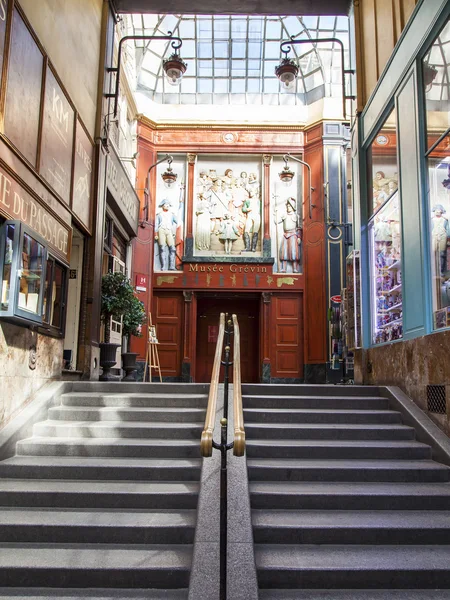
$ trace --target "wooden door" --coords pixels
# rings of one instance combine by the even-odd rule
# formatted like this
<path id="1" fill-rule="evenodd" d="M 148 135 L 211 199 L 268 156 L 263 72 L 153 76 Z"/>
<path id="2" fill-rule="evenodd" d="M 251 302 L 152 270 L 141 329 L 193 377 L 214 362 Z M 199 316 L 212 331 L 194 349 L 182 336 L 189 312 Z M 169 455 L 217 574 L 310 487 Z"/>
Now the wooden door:
<path id="1" fill-rule="evenodd" d="M 303 379 L 304 364 L 303 343 L 303 320 L 302 295 L 285 293 L 272 296 L 271 326 L 273 333 L 271 355 L 271 377 L 287 379 Z"/>
<path id="2" fill-rule="evenodd" d="M 254 383 L 259 381 L 259 297 L 246 297 L 243 293 L 242 296 L 230 298 L 198 298 L 197 331 L 196 376 L 196 382 L 210 382 L 215 353 L 220 313 L 237 314 L 239 324 L 241 341 L 241 378 L 243 383 Z M 223 369 L 221 369 L 221 382 L 223 382 Z M 230 379 L 232 382 L 232 369 L 230 369 Z"/>
<path id="3" fill-rule="evenodd" d="M 152 320 L 156 327 L 156 332 L 159 343 L 157 347 L 159 355 L 161 370 L 163 377 L 180 378 L 181 374 L 182 341 L 183 323 L 183 309 L 184 301 L 181 293 L 162 293 L 154 295 L 154 308 L 152 316 Z"/>

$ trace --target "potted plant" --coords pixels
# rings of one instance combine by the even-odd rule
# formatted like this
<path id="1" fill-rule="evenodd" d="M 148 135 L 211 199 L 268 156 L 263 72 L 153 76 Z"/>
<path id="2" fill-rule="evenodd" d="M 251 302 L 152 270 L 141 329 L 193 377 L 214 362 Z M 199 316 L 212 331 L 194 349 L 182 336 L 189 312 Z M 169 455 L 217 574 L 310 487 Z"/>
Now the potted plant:
<path id="1" fill-rule="evenodd" d="M 129 347 L 130 336 L 142 337 L 141 328 L 145 321 L 145 310 L 143 302 L 134 295 L 130 299 L 129 306 L 123 316 L 122 333 L 126 338 L 126 352 L 122 354 L 122 367 L 126 374 L 121 381 L 135 381 L 136 369 L 136 360 L 138 353 L 128 351 Z"/>
<path id="2" fill-rule="evenodd" d="M 135 298 L 134 290 L 129 279 L 125 274 L 118 272 L 109 272 L 102 277 L 101 298 L 101 317 L 105 327 L 104 343 L 100 343 L 100 362 L 103 372 L 99 379 L 102 381 L 108 381 L 117 379 L 110 372 L 111 368 L 116 364 L 116 352 L 120 344 L 110 343 L 110 323 L 111 317 L 118 321 L 128 312 Z"/>

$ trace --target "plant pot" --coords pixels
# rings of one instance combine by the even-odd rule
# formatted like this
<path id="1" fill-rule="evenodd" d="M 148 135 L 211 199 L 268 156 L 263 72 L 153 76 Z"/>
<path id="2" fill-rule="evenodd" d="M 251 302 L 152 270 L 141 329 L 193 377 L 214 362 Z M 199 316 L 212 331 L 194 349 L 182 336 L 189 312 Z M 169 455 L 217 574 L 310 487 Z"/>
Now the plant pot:
<path id="1" fill-rule="evenodd" d="M 116 352 L 120 345 L 116 343 L 99 343 L 100 351 L 100 365 L 103 370 L 102 374 L 99 378 L 100 381 L 116 381 L 117 377 L 111 374 L 110 370 L 116 363 Z"/>
<path id="2" fill-rule="evenodd" d="M 122 379 L 122 381 L 136 381 L 136 373 L 137 369 L 136 360 L 139 353 L 129 352 L 125 352 L 127 353 L 122 353 L 122 367 L 126 374 Z"/>

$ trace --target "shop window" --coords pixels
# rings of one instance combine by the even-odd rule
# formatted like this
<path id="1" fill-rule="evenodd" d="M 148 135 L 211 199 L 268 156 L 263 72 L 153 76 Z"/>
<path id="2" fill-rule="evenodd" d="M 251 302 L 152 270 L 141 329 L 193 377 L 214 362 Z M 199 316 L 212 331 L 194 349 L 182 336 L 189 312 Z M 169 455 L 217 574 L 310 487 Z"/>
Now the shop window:
<path id="1" fill-rule="evenodd" d="M 402 284 L 400 212 L 398 192 L 395 192 L 384 204 L 369 222 L 370 241 L 371 275 L 372 336 L 372 343 L 377 344 L 402 338 Z"/>
<path id="2" fill-rule="evenodd" d="M 434 42 L 422 61 L 422 77 L 424 89 L 427 132 L 427 149 L 431 149 L 448 130 L 450 121 L 450 21 L 448 21 Z"/>
<path id="3" fill-rule="evenodd" d="M 66 269 L 56 261 L 52 256 L 47 259 L 45 288 L 43 308 L 43 322 L 49 326 L 58 330 L 62 330 L 65 321 L 64 316 L 66 285 Z"/>
<path id="4" fill-rule="evenodd" d="M 17 221 L 7 221 L 0 227 L 0 270 L 2 274 L 1 301 L 0 317 L 19 324 L 40 326 L 48 324 L 56 334 L 61 332 L 64 321 L 63 309 L 64 305 L 66 278 L 66 268 L 55 261 L 49 254 L 44 241 L 37 236 L 23 224 Z"/>
<path id="5" fill-rule="evenodd" d="M 368 167 L 369 187 L 368 191 L 369 205 L 369 215 L 377 212 L 395 193 L 398 187 L 398 171 L 397 148 L 396 119 L 395 108 L 378 131 L 367 153 L 368 159 Z"/>
<path id="6" fill-rule="evenodd" d="M 427 145 L 426 156 L 428 175 L 428 207 L 430 240 L 432 292 L 433 300 L 433 328 L 438 329 L 450 326 L 450 147 L 450 79 L 450 25 L 448 21 L 422 61 L 422 69 L 426 115 L 426 135 Z"/>

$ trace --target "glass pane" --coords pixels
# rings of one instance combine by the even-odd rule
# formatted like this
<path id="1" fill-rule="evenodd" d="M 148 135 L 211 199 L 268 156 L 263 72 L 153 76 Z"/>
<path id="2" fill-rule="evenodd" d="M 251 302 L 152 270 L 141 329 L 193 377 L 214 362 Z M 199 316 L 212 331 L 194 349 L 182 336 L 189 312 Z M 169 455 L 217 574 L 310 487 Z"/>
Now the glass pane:
<path id="1" fill-rule="evenodd" d="M 232 57 L 235 58 L 245 58 L 246 56 L 246 44 L 242 42 L 237 42 L 233 41 L 232 44 Z"/>
<path id="2" fill-rule="evenodd" d="M 422 61 L 422 69 L 426 108 L 427 141 L 429 149 L 450 126 L 450 96 L 449 92 L 450 84 L 450 20 L 443 29 Z"/>
<path id="3" fill-rule="evenodd" d="M 8 310 L 10 297 L 11 277 L 12 260 L 13 250 L 13 244 L 15 228 L 13 224 L 6 225 L 6 233 L 4 262 L 2 279 L 1 302 L 1 310 Z"/>
<path id="4" fill-rule="evenodd" d="M 52 289 L 50 311 L 50 324 L 57 328 L 61 328 L 62 324 L 62 313 L 64 293 L 64 277 L 65 271 L 60 265 L 56 264 L 54 266 L 54 276 L 52 284 Z"/>
<path id="5" fill-rule="evenodd" d="M 372 343 L 377 344 L 402 338 L 402 279 L 401 256 L 401 236 L 398 191 L 391 198 L 379 211 L 373 218 L 370 224 L 371 260 L 371 291 L 373 311 L 372 334 Z"/>
<path id="6" fill-rule="evenodd" d="M 51 304 L 51 299 L 50 295 L 51 291 L 51 284 L 53 277 L 53 271 L 54 261 L 48 258 L 46 266 L 46 276 L 44 289 L 43 304 L 42 315 L 44 323 L 49 323 L 49 316 L 48 311 Z"/>
<path id="7" fill-rule="evenodd" d="M 277 40 L 281 39 L 281 24 L 279 20 L 268 20 L 266 24 L 266 39 L 277 39 Z"/>
<path id="8" fill-rule="evenodd" d="M 229 19 L 214 19 L 214 39 L 229 39 Z"/>
<path id="9" fill-rule="evenodd" d="M 214 82 L 214 93 L 227 93 L 228 91 L 228 86 L 229 80 L 227 79 L 216 79 Z"/>
<path id="10" fill-rule="evenodd" d="M 214 54 L 215 58 L 228 58 L 229 54 L 228 46 L 228 42 L 215 42 L 214 45 Z"/>
<path id="11" fill-rule="evenodd" d="M 378 132 L 368 152 L 368 169 L 371 182 L 368 193 L 370 199 L 369 212 L 376 212 L 384 203 L 394 193 L 398 187 L 397 139 L 396 132 L 396 119 L 395 110 L 393 110 L 388 118 Z"/>
<path id="12" fill-rule="evenodd" d="M 230 61 L 224 60 L 215 60 L 214 63 L 214 75 L 217 77 L 227 77 L 229 74 L 228 70 L 229 62 Z"/>
<path id="13" fill-rule="evenodd" d="M 231 25 L 231 29 L 232 33 L 231 35 L 232 39 L 247 39 L 247 21 L 240 19 L 232 19 Z"/>
<path id="14" fill-rule="evenodd" d="M 39 298 L 42 282 L 44 247 L 25 232 L 23 239 L 22 252 L 20 261 L 19 282 L 18 307 L 31 313 L 38 314 L 39 310 Z"/>
<path id="15" fill-rule="evenodd" d="M 450 228 L 449 224 L 450 206 L 449 192 L 450 188 L 450 135 L 447 135 L 441 142 L 430 154 L 428 160 L 429 196 L 429 202 L 431 253 L 431 269 L 433 300 L 434 328 L 450 327 Z"/>

